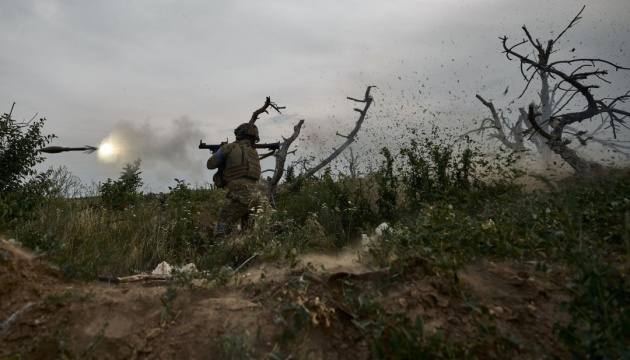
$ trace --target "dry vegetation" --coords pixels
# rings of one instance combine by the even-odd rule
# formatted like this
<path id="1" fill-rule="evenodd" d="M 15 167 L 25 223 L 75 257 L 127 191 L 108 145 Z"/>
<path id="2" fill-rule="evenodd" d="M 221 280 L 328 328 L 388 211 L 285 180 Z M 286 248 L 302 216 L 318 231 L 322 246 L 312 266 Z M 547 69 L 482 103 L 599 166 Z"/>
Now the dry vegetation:
<path id="1" fill-rule="evenodd" d="M 384 148 L 381 167 L 367 176 L 353 177 L 326 170 L 318 177 L 302 181 L 295 191 L 282 192 L 283 184 L 276 206 L 257 213 L 248 234 L 218 242 L 212 235 L 217 206 L 224 195 L 221 190 L 194 189 L 179 179 L 165 196 L 138 193 L 139 167 L 130 166 L 95 197 L 69 199 L 50 191 L 32 211 L 3 222 L 4 237 L 18 240 L 31 254 L 0 241 L 0 297 L 0 356 L 11 358 L 53 357 L 138 358 L 289 358 L 480 358 L 625 357 L 630 352 L 630 282 L 628 276 L 630 241 L 630 178 L 627 172 L 613 171 L 607 176 L 561 184 L 538 178 L 545 191 L 525 192 L 515 181 L 524 175 L 513 168 L 514 158 L 504 157 L 489 163 L 471 141 L 458 142 L 459 149 L 443 145 L 443 141 L 418 139 L 396 154 Z M 177 265 L 195 262 L 198 271 L 174 274 L 168 281 L 122 284 L 97 282 L 98 277 L 124 276 L 151 271 L 161 260 Z M 384 220 L 393 225 L 381 235 L 363 243 L 359 240 Z"/>

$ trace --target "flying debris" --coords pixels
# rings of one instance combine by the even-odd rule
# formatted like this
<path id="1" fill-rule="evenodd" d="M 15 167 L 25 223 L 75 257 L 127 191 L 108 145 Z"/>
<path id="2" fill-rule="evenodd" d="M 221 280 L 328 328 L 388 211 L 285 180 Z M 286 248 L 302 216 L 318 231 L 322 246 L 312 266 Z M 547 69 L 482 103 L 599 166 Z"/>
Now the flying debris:
<path id="1" fill-rule="evenodd" d="M 99 148 L 91 146 L 87 146 L 81 147 L 69 147 L 51 146 L 39 149 L 38 151 L 40 152 L 51 153 L 56 153 L 72 151 L 83 151 L 87 154 L 93 153 L 95 151 L 99 150 Z"/>

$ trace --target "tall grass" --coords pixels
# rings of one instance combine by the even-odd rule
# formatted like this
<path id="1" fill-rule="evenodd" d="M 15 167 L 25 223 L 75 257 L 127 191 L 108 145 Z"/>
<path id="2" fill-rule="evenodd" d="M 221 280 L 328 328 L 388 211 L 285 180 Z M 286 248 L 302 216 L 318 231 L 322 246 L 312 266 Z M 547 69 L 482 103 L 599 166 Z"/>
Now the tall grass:
<path id="1" fill-rule="evenodd" d="M 375 265 L 389 266 L 393 271 L 408 260 L 419 256 L 429 260 L 438 274 L 456 275 L 461 266 L 474 259 L 495 258 L 535 262 L 539 271 L 547 271 L 549 264 L 561 264 L 571 270 L 566 286 L 570 299 L 562 306 L 573 320 L 569 325 L 557 324 L 555 333 L 567 351 L 578 357 L 621 357 L 629 355 L 630 303 L 630 282 L 628 278 L 630 254 L 630 175 L 626 172 L 613 173 L 605 178 L 580 182 L 563 189 L 542 178 L 550 186 L 546 192 L 526 194 L 513 180 L 522 173 L 512 167 L 513 157 L 509 154 L 490 162 L 471 141 L 463 141 L 449 147 L 438 141 L 418 140 L 396 153 L 385 149 L 381 168 L 361 178 L 350 178 L 327 169 L 319 177 L 305 180 L 296 192 L 281 192 L 275 208 L 265 207 L 252 216 L 248 233 L 232 239 L 214 239 L 211 233 L 225 192 L 214 189 L 194 189 L 180 179 L 164 196 L 141 195 L 129 206 L 111 206 L 101 198 L 69 199 L 51 194 L 34 215 L 6 230 L 25 245 L 43 252 L 69 276 L 92 279 L 97 275 L 123 275 L 153 269 L 161 260 L 178 265 L 192 261 L 209 276 L 223 279 L 247 261 L 276 261 L 295 267 L 298 254 L 310 251 L 333 251 L 348 246 L 385 219 L 391 223 L 392 231 L 371 243 L 369 250 Z M 449 339 L 432 338 L 424 342 L 416 342 L 423 333 L 421 320 L 376 312 L 374 321 L 389 325 L 394 344 L 383 343 L 381 338 L 373 337 L 376 349 L 432 349 L 441 354 L 448 351 Z M 398 336 L 412 332 L 418 337 Z"/>

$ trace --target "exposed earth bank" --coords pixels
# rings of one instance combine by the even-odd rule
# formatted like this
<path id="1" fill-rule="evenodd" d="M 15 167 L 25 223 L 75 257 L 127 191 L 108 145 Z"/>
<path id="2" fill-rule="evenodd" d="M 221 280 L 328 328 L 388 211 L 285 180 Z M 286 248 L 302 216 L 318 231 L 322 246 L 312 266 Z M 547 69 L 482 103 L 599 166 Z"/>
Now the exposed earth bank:
<path id="1" fill-rule="evenodd" d="M 449 346 L 460 353 L 467 348 L 481 358 L 495 357 L 538 358 L 553 354 L 564 355 L 552 334 L 553 323 L 566 321 L 557 306 L 564 297 L 560 279 L 556 282 L 546 273 L 535 272 L 533 265 L 486 261 L 469 264 L 456 276 L 435 274 L 424 260 L 419 258 L 398 269 L 371 269 L 361 261 L 361 252 L 352 250 L 332 255 L 313 254 L 302 257 L 299 267 L 292 269 L 258 263 L 223 285 L 191 283 L 180 286 L 168 281 L 115 284 L 95 281 L 88 283 L 65 279 L 55 268 L 0 239 L 0 358 L 88 358 L 119 359 L 150 358 L 168 359 L 181 358 L 201 359 L 240 358 L 365 359 L 378 357 L 380 351 L 387 351 L 387 343 L 396 347 L 395 328 L 406 322 L 399 314 L 404 315 L 410 327 L 421 324 L 414 319 L 421 319 L 428 351 L 432 349 L 429 341 L 447 338 Z M 404 336 L 418 336 L 419 332 L 412 332 Z"/>

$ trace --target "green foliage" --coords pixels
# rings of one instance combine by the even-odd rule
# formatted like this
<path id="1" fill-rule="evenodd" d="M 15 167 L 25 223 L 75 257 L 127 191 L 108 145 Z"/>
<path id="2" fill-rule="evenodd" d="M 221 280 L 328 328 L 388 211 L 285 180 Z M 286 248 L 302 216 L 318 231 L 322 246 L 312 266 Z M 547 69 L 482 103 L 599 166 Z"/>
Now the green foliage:
<path id="1" fill-rule="evenodd" d="M 0 170 L 0 219 L 0 228 L 5 228 L 15 225 L 16 221 L 30 217 L 35 207 L 41 203 L 49 185 L 49 172 L 39 173 L 33 167 L 45 160 L 36 150 L 45 146 L 56 136 L 42 134 L 42 129 L 46 119 L 42 118 L 38 121 L 18 122 L 11 117 L 11 113 L 0 116 Z"/>
<path id="2" fill-rule="evenodd" d="M 103 205 L 105 207 L 112 210 L 123 210 L 138 203 L 140 196 L 138 190 L 143 184 L 140 175 L 141 173 L 140 168 L 141 160 L 137 158 L 137 160 L 126 165 L 120 175 L 118 180 L 114 181 L 108 178 L 107 181 L 100 186 L 100 192 Z"/>
<path id="3" fill-rule="evenodd" d="M 572 275 L 566 285 L 570 299 L 562 303 L 562 307 L 573 319 L 569 324 L 556 324 L 554 330 L 569 351 L 577 358 L 630 358 L 630 279 L 627 268 L 621 268 L 617 265 L 618 261 L 630 259 L 630 210 L 630 184 L 626 181 L 615 184 L 616 186 L 600 186 L 594 189 L 588 181 L 570 189 L 571 196 L 564 197 L 556 192 L 554 204 L 558 211 L 552 236 L 556 245 L 561 248 L 561 258 L 572 268 Z M 620 197 L 606 196 L 614 193 Z M 615 259 L 617 253 L 621 258 Z"/>
<path id="4" fill-rule="evenodd" d="M 172 233 L 177 235 L 172 241 L 174 253 L 185 252 L 187 248 L 193 245 L 200 245 L 208 240 L 206 234 L 201 231 L 198 221 L 198 216 L 202 209 L 202 202 L 205 191 L 194 191 L 184 180 L 174 179 L 177 184 L 173 187 L 168 187 L 170 193 L 165 203 L 168 213 L 168 218 L 174 219 L 172 223 Z"/>
<path id="5" fill-rule="evenodd" d="M 556 324 L 555 333 L 566 350 L 578 358 L 627 357 L 630 288 L 627 265 L 630 261 L 630 175 L 622 173 L 560 189 L 556 187 L 544 192 L 529 194 L 512 181 L 519 173 L 510 168 L 511 157 L 485 158 L 473 142 L 465 140 L 450 147 L 435 139 L 412 141 L 395 156 L 384 148 L 382 168 L 363 178 L 350 178 L 326 169 L 320 179 L 305 179 L 297 192 L 281 193 L 275 209 L 265 208 L 254 214 L 248 232 L 233 239 L 213 240 L 199 223 L 202 215 L 214 220 L 225 190 L 195 189 L 179 178 L 166 195 L 143 195 L 137 191 L 141 184 L 139 162 L 127 166 L 117 181 L 109 181 L 101 187 L 102 206 L 94 206 L 93 200 L 67 199 L 63 187 L 53 186 L 46 201 L 39 204 L 29 221 L 21 221 L 12 234 L 26 246 L 41 250 L 69 276 L 90 279 L 98 275 L 121 275 L 154 268 L 162 260 L 176 265 L 193 261 L 203 271 L 189 277 L 185 281 L 199 276 L 226 285 L 235 279 L 234 274 L 257 261 L 278 262 L 292 268 L 300 265 L 300 254 L 316 250 L 334 250 L 347 246 L 384 219 L 391 219 L 392 230 L 369 244 L 372 265 L 390 267 L 391 279 L 404 281 L 404 264 L 419 258 L 427 261 L 434 272 L 456 282 L 458 269 L 468 261 L 487 258 L 535 262 L 539 271 L 564 266 L 570 275 L 566 285 L 569 296 L 563 307 L 572 321 Z M 385 312 L 374 298 L 348 294 L 345 305 L 352 310 L 353 323 L 370 342 L 375 358 L 391 356 L 402 358 L 424 353 L 426 357 L 460 358 L 492 353 L 507 357 L 521 350 L 519 339 L 494 323 L 482 306 L 474 309 L 482 314 L 476 320 L 479 338 L 465 345 L 438 333 L 426 333 L 421 320 Z M 317 309 L 304 298 L 302 303 L 295 301 L 279 313 L 286 324 L 285 341 L 295 341 L 312 320 L 309 316 Z M 248 338 L 235 333 L 224 338 L 224 354 L 251 356 Z M 172 302 L 165 296 L 163 305 L 167 315 Z"/>
<path id="6" fill-rule="evenodd" d="M 568 325 L 556 324 L 554 329 L 559 338 L 576 358 L 630 358 L 630 335 L 628 331 L 630 327 L 630 280 L 627 274 L 622 274 L 617 268 L 606 263 L 604 259 L 596 258 L 579 250 L 573 251 L 568 256 L 576 272 L 573 279 L 566 285 L 572 299 L 561 304 L 573 319 Z"/>
<path id="7" fill-rule="evenodd" d="M 244 360 L 257 358 L 255 356 L 251 337 L 249 333 L 245 331 L 237 331 L 221 336 L 219 342 L 219 346 L 222 353 L 222 359 L 231 360 Z"/>
<path id="8" fill-rule="evenodd" d="M 283 193 L 277 204 L 277 218 L 279 222 L 292 224 L 293 227 L 305 229 L 309 227 L 313 229 L 318 228 L 322 230 L 316 232 L 331 240 L 322 242 L 320 238 L 319 244 L 328 243 L 337 248 L 345 246 L 358 237 L 362 228 L 377 221 L 377 216 L 372 205 L 371 185 L 361 179 L 353 179 L 340 174 L 336 180 L 333 176 L 331 171 L 328 167 L 324 172 L 321 180 L 305 180 L 298 192 Z"/>
<path id="9" fill-rule="evenodd" d="M 422 207 L 415 216 L 399 223 L 393 230 L 370 244 L 369 251 L 376 263 L 393 268 L 411 258 L 419 256 L 428 259 L 438 272 L 446 271 L 454 276 L 463 264 L 475 258 L 508 258 L 534 260 L 540 265 L 538 269 L 544 271 L 546 262 L 560 262 L 568 267 L 571 276 L 566 285 L 570 298 L 561 305 L 571 317 L 571 323 L 557 323 L 554 331 L 567 348 L 576 358 L 623 358 L 628 356 L 630 340 L 626 332 L 630 325 L 630 282 L 626 265 L 630 256 L 630 175 L 613 173 L 605 180 L 580 182 L 564 190 L 556 190 L 536 196 L 521 193 L 517 188 L 480 199 L 476 212 L 471 212 L 467 204 L 437 202 Z M 519 346 L 518 342 L 491 323 L 485 325 L 480 322 L 480 328 L 492 338 L 504 334 L 505 351 Z M 485 348 L 489 343 L 479 343 Z"/>
<path id="10" fill-rule="evenodd" d="M 382 148 L 381 153 L 385 158 L 385 159 L 381 167 L 377 172 L 376 176 L 376 180 L 378 184 L 378 190 L 379 196 L 377 201 L 378 209 L 384 220 L 390 221 L 394 219 L 395 209 L 396 211 L 398 180 L 394 173 L 394 160 L 388 148 Z"/>
<path id="11" fill-rule="evenodd" d="M 287 167 L 285 174 L 285 182 L 288 184 L 290 184 L 294 182 L 297 178 L 295 167 L 293 164 Z"/>
<path id="12" fill-rule="evenodd" d="M 33 219 L 15 230 L 14 236 L 30 248 L 46 252 L 48 258 L 55 262 L 66 275 L 77 278 L 92 279 L 99 275 L 126 275 L 137 271 L 150 270 L 163 260 L 173 264 L 184 264 L 191 261 L 193 255 L 199 246 L 197 237 L 204 235 L 198 221 L 199 216 L 195 209 L 208 207 L 207 203 L 220 198 L 224 193 L 216 190 L 190 189 L 190 203 L 184 199 L 187 191 L 182 189 L 186 184 L 181 183 L 174 197 L 170 194 L 161 196 L 147 195 L 140 196 L 137 204 L 124 211 L 112 210 L 99 206 L 94 206 L 92 199 L 68 199 L 61 201 L 55 198 L 49 199 L 54 206 L 43 206 L 38 208 Z"/>
<path id="13" fill-rule="evenodd" d="M 427 205 L 419 211 L 416 219 L 406 221 L 404 226 L 398 225 L 390 232 L 370 243 L 369 251 L 373 261 L 382 266 L 389 266 L 399 262 L 404 262 L 408 259 L 419 257 L 430 259 L 432 264 L 439 268 L 447 270 L 455 270 L 467 261 L 472 259 L 499 241 L 496 237 L 495 228 L 490 225 L 484 229 L 478 220 L 462 213 L 450 205 L 437 204 L 433 206 Z"/>
<path id="14" fill-rule="evenodd" d="M 378 192 L 377 204 L 381 220 L 392 221 L 400 220 L 416 213 L 427 204 L 443 201 L 452 204 L 468 204 L 472 207 L 477 207 L 477 201 L 486 196 L 486 192 L 509 191 L 515 187 L 512 181 L 523 173 L 510 167 L 516 159 L 516 154 L 510 153 L 495 156 L 491 161 L 482 153 L 481 146 L 467 137 L 454 140 L 449 146 L 447 139 L 441 139 L 435 127 L 430 137 L 411 139 L 409 145 L 401 148 L 398 156 L 394 157 L 386 147 L 381 150 L 384 160 L 374 176 Z"/>
<path id="15" fill-rule="evenodd" d="M 54 331 L 54 336 L 57 347 L 57 359 L 69 359 L 80 358 L 85 359 L 93 357 L 93 353 L 96 348 L 104 337 L 106 329 L 109 325 L 109 320 L 103 324 L 93 339 L 89 342 L 84 350 L 79 354 L 74 353 L 69 345 L 73 341 L 68 339 L 68 328 L 65 326 Z"/>
<path id="16" fill-rule="evenodd" d="M 466 299 L 463 307 L 471 311 L 472 318 L 472 322 L 477 328 L 477 333 L 475 339 L 469 339 L 465 346 L 467 352 L 469 356 L 474 354 L 480 357 L 488 357 L 488 354 L 492 354 L 491 358 L 497 358 L 501 359 L 518 357 L 526 348 L 522 339 L 497 323 L 494 317 L 486 306 L 478 304 L 476 298 L 471 298 L 465 295 Z M 528 349 L 531 357 L 531 350 L 535 353 L 540 352 L 539 347 L 535 345 Z"/>
<path id="17" fill-rule="evenodd" d="M 172 287 L 168 287 L 166 292 L 160 299 L 161 305 L 162 303 L 162 308 L 160 312 L 160 322 L 162 326 L 167 322 L 169 315 L 172 311 L 173 302 L 177 297 L 177 292 L 176 288 Z"/>
<path id="18" fill-rule="evenodd" d="M 50 197 L 57 198 L 74 198 L 82 196 L 84 188 L 79 177 L 71 173 L 65 166 L 63 166 L 56 168 L 50 168 L 50 186 L 48 194 Z"/>
<path id="19" fill-rule="evenodd" d="M 418 317 L 412 320 L 403 314 L 397 313 L 390 314 L 386 312 L 378 301 L 371 296 L 361 295 L 354 297 L 351 292 L 346 295 L 345 305 L 352 310 L 352 322 L 368 341 L 371 346 L 373 356 L 377 359 L 422 359 L 445 358 L 451 359 L 462 358 L 466 353 L 462 351 L 465 347 L 455 345 L 440 332 L 430 333 L 425 330 L 422 318 Z"/>
<path id="20" fill-rule="evenodd" d="M 425 138 L 421 143 L 412 140 L 410 146 L 401 149 L 399 154 L 403 157 L 404 161 L 399 170 L 408 202 L 412 208 L 423 202 L 431 202 L 448 196 L 456 189 L 465 191 L 470 189 L 471 185 L 480 183 L 478 179 L 471 178 L 475 175 L 473 163 L 476 153 L 469 148 L 464 149 L 456 158 L 452 147 Z"/>

